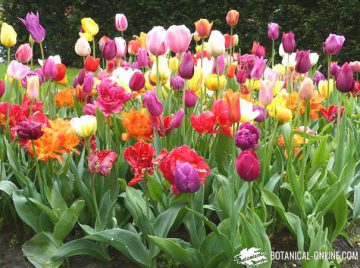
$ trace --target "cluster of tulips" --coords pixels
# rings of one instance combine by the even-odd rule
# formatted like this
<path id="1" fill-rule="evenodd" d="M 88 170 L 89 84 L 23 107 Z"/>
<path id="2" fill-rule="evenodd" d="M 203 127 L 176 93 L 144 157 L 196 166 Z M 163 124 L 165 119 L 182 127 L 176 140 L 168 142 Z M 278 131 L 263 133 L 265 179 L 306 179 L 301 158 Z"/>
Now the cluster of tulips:
<path id="1" fill-rule="evenodd" d="M 194 33 L 184 25 L 172 25 L 167 30 L 159 25 L 127 42 L 123 37 L 128 25 L 125 15 L 117 13 L 114 24 L 121 37 L 97 37 L 100 28 L 92 18 L 83 18 L 75 50 L 83 66 L 70 85 L 59 55 L 45 57 L 42 45 L 46 32 L 40 23 L 38 14 L 28 13 L 25 19 L 20 19 L 30 34 L 29 42 L 18 47 L 15 54 L 15 60 L 11 60 L 11 48 L 16 45 L 16 33 L 12 27 L 4 22 L 1 28 L 1 44 L 8 49 L 8 66 L 0 85 L 0 107 L 1 143 L 7 151 L 1 151 L 0 174 L 9 174 L 4 178 L 13 186 L 11 191 L 0 184 L 0 189 L 13 196 L 15 207 L 20 217 L 37 232 L 44 229 L 26 218 L 16 202 L 18 187 L 28 187 L 40 193 L 40 197 L 26 196 L 38 211 L 54 205 L 49 196 L 60 191 L 67 203 L 80 198 L 86 201 L 82 206 L 73 216 L 74 221 L 67 235 L 78 220 L 89 239 L 104 243 L 104 236 L 95 238 L 94 232 L 83 227 L 87 223 L 98 231 L 120 226 L 121 221 L 132 216 L 135 224 L 158 248 L 149 247 L 153 258 L 161 248 L 170 258 L 188 266 L 206 267 L 206 255 L 199 246 L 200 232 L 195 239 L 191 228 L 197 228 L 186 221 L 185 225 L 190 233 L 192 245 L 205 257 L 193 263 L 171 253 L 170 241 L 153 238 L 158 233 L 142 229 L 142 216 L 133 214 L 131 209 L 145 204 L 144 217 L 151 219 L 158 212 L 171 208 L 175 211 L 177 200 L 184 201 L 193 217 L 206 224 L 223 242 L 225 219 L 230 229 L 229 242 L 234 249 L 229 256 L 219 258 L 217 265 L 224 264 L 240 247 L 261 245 L 246 243 L 255 237 L 254 230 L 268 226 L 266 209 L 275 209 L 286 227 L 299 239 L 301 229 L 305 233 L 304 224 L 296 225 L 296 216 L 305 223 L 312 210 L 324 203 L 318 193 L 310 194 L 318 179 L 329 176 L 323 164 L 329 163 L 331 147 L 327 142 L 333 136 L 332 144 L 346 144 L 346 124 L 356 124 L 358 108 L 360 61 L 340 64 L 332 61 L 341 50 L 345 42 L 344 36 L 330 34 L 323 44 L 323 52 L 327 58 L 324 75 L 318 65 L 319 54 L 296 49 L 296 38 L 293 32 L 283 32 L 279 42 L 279 24 L 268 23 L 268 38 L 273 41 L 270 53 L 255 40 L 250 53 L 244 53 L 238 48 L 239 38 L 235 32 L 240 16 L 238 11 L 232 10 L 227 13 L 226 22 L 229 26 L 230 35 L 213 29 L 214 25 L 206 19 L 197 20 Z M 204 215 L 205 206 L 220 219 L 219 232 Z M 148 263 L 125 249 L 114 246 L 142 266 L 153 266 L 153 260 Z M 241 231 L 240 223 L 254 226 L 244 230 L 254 236 L 245 242 L 234 233 Z M 33 51 L 37 43 L 41 51 L 40 68 L 33 67 Z M 51 211 L 44 212 L 55 225 L 54 236 L 61 241 L 65 236 L 57 236 L 56 220 L 61 220 L 62 215 L 52 216 Z M 128 210 L 123 219 L 119 219 L 114 204 L 121 202 Z M 24 253 L 35 266 L 42 267 L 29 247 L 25 247 Z M 277 184 L 290 191 L 291 195 L 274 194 Z M 312 241 L 311 237 L 299 242 L 299 250 L 304 250 Z M 289 201 L 292 218 L 279 204 Z M 81 214 L 83 206 L 94 214 L 91 218 Z M 336 185 L 336 180 L 321 184 L 322 189 Z M 338 176 L 347 172 L 336 166 L 333 173 Z M 51 259 L 54 266 L 61 259 L 58 254 Z M 66 183 L 73 183 L 75 177 L 76 185 L 66 189 Z M 104 196 L 114 203 L 109 208 Z M 175 220 L 176 216 L 170 222 L 165 237 Z M 195 51 L 189 49 L 193 39 Z M 310 190 L 304 187 L 307 181 L 311 186 Z M 103 209 L 109 209 L 109 215 L 103 213 Z M 281 64 L 274 59 L 282 57 Z M 353 150 L 350 158 L 359 152 Z M 310 174 L 305 171 L 310 164 Z"/>

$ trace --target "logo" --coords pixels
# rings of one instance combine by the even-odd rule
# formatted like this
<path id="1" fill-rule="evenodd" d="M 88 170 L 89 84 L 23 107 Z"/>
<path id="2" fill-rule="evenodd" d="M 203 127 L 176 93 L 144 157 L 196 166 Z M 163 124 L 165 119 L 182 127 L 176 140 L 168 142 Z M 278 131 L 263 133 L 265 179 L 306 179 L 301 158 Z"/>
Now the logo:
<path id="1" fill-rule="evenodd" d="M 239 254 L 234 257 L 234 261 L 238 264 L 247 265 L 251 265 L 256 266 L 267 262 L 267 259 L 264 252 L 263 252 L 258 248 L 253 247 L 251 248 L 246 248 L 241 250 Z"/>

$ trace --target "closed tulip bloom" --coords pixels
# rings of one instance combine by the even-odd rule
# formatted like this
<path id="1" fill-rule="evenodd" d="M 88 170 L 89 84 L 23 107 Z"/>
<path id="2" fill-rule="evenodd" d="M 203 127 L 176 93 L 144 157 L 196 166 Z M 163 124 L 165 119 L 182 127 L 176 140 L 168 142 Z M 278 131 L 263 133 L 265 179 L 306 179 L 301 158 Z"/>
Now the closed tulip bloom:
<path id="1" fill-rule="evenodd" d="M 146 91 L 144 95 L 143 103 L 147 108 L 150 114 L 157 117 L 161 115 L 163 111 L 163 105 L 159 99 L 158 99 L 154 90 L 149 90 L 151 91 Z"/>
<path id="2" fill-rule="evenodd" d="M 266 51 L 265 47 L 261 45 L 258 42 L 254 41 L 253 44 L 251 53 L 258 57 L 265 57 Z"/>
<path id="3" fill-rule="evenodd" d="M 115 28 L 119 31 L 125 31 L 127 29 L 128 25 L 127 19 L 125 15 L 123 14 L 116 14 L 115 19 Z"/>
<path id="4" fill-rule="evenodd" d="M 310 58 L 311 66 L 314 66 L 316 63 L 317 65 L 317 63 L 319 59 L 319 54 L 315 53 L 310 53 Z"/>
<path id="5" fill-rule="evenodd" d="M 315 84 L 319 84 L 320 81 L 325 80 L 325 78 L 323 74 L 319 71 L 317 70 L 314 75 L 313 77 L 313 81 Z"/>
<path id="6" fill-rule="evenodd" d="M 170 82 L 170 86 L 171 86 L 173 90 L 179 90 L 183 89 L 183 88 L 185 84 L 185 80 L 179 75 L 174 75 L 176 76 L 171 77 Z"/>
<path id="7" fill-rule="evenodd" d="M 16 128 L 16 133 L 18 137 L 22 140 L 36 140 L 40 138 L 44 133 L 41 129 L 42 128 L 42 124 L 40 123 L 28 120 L 26 121 L 20 122 Z"/>
<path id="8" fill-rule="evenodd" d="M 276 116 L 278 121 L 282 123 L 284 123 L 288 122 L 292 120 L 292 113 L 290 109 L 284 107 L 280 107 L 276 112 Z"/>
<path id="9" fill-rule="evenodd" d="M 294 50 L 296 46 L 295 38 L 295 34 L 292 32 L 286 33 L 284 32 L 282 36 L 282 42 L 283 48 L 286 53 L 292 53 Z"/>
<path id="10" fill-rule="evenodd" d="M 89 115 L 84 115 L 84 116 L 73 118 L 70 121 L 71 127 L 78 137 L 83 138 L 88 138 L 95 134 L 95 133 L 97 129 L 97 120 L 95 116 Z"/>
<path id="11" fill-rule="evenodd" d="M 301 99 L 306 100 L 311 100 L 315 92 L 315 87 L 311 78 L 307 77 L 301 82 L 301 84 L 299 90 L 299 95 Z"/>
<path id="12" fill-rule="evenodd" d="M 161 26 L 155 26 L 148 32 L 146 40 L 146 45 L 150 53 L 154 55 L 155 56 L 159 56 L 164 55 L 167 51 L 168 46 L 167 43 L 167 33 L 165 29 Z"/>
<path id="13" fill-rule="evenodd" d="M 170 127 L 173 128 L 179 128 L 183 120 L 185 113 L 183 109 L 184 108 L 180 108 L 174 115 L 171 120 L 170 123 Z"/>
<path id="14" fill-rule="evenodd" d="M 106 41 L 110 38 L 105 35 L 101 37 L 98 43 L 100 51 L 102 51 L 104 47 L 106 42 Z"/>
<path id="15" fill-rule="evenodd" d="M 225 39 L 223 35 L 220 31 L 215 30 L 213 31 L 212 31 L 207 44 L 207 51 L 211 56 L 216 57 L 222 55 L 225 51 Z"/>
<path id="16" fill-rule="evenodd" d="M 192 54 L 189 50 L 184 56 L 179 67 L 179 74 L 182 78 L 186 79 L 190 79 L 193 77 L 194 73 L 194 59 Z"/>
<path id="17" fill-rule="evenodd" d="M 298 73 L 302 73 L 303 74 L 309 71 L 309 70 L 311 66 L 310 55 L 310 51 L 297 51 L 296 56 L 296 62 L 295 69 Z"/>
<path id="18" fill-rule="evenodd" d="M 330 34 L 326 40 L 323 44 L 323 49 L 326 54 L 333 55 L 338 54 L 341 50 L 345 41 L 345 37 L 343 36 L 338 35 L 334 34 Z"/>
<path id="19" fill-rule="evenodd" d="M 26 43 L 21 45 L 20 45 L 17 50 L 15 56 L 16 60 L 23 63 L 26 63 L 30 61 L 32 57 L 32 50 L 30 46 L 30 44 Z"/>
<path id="20" fill-rule="evenodd" d="M 250 73 L 250 77 L 253 78 L 259 79 L 265 71 L 266 65 L 267 60 L 262 58 L 256 58 L 255 61 L 254 65 Z"/>
<path id="21" fill-rule="evenodd" d="M 274 40 L 278 39 L 279 35 L 279 25 L 276 23 L 269 23 L 268 26 L 268 38 L 272 40 Z"/>
<path id="22" fill-rule="evenodd" d="M 233 26 L 232 27 L 237 25 L 238 23 L 239 17 L 240 15 L 238 11 L 234 10 L 230 10 L 230 12 L 229 10 L 226 17 L 226 21 L 229 26 Z"/>
<path id="23" fill-rule="evenodd" d="M 274 94 L 274 89 L 276 81 L 264 80 L 260 80 L 260 84 L 259 99 L 262 104 L 266 106 L 270 104 L 272 102 Z"/>
<path id="24" fill-rule="evenodd" d="M 225 59 L 224 55 L 219 55 L 221 56 L 217 57 L 217 60 L 214 60 L 213 63 L 212 72 L 213 74 L 217 74 L 222 75 L 224 73 L 225 69 Z"/>
<path id="25" fill-rule="evenodd" d="M 238 83 L 244 84 L 246 81 L 246 70 L 242 69 L 239 69 L 236 74 L 236 79 Z"/>
<path id="26" fill-rule="evenodd" d="M 260 114 L 254 119 L 254 121 L 259 122 L 263 122 L 265 118 L 265 111 L 264 107 L 258 105 L 254 105 L 253 107 L 253 111 L 257 112 L 256 111 Z"/>
<path id="27" fill-rule="evenodd" d="M 129 82 L 129 86 L 132 91 L 138 91 L 142 89 L 144 87 L 145 83 L 145 79 L 144 75 L 140 72 L 135 72 L 132 76 Z"/>
<path id="28" fill-rule="evenodd" d="M 201 19 L 196 22 L 195 23 L 196 33 L 197 31 L 198 36 L 202 38 L 206 38 L 210 35 L 213 23 L 212 21 L 211 23 L 206 19 Z"/>
<path id="29" fill-rule="evenodd" d="M 29 98 L 29 99 L 34 100 L 38 98 L 40 89 L 39 77 L 36 75 L 31 76 L 27 77 L 27 91 L 26 91 Z"/>
<path id="30" fill-rule="evenodd" d="M 224 88 L 226 84 L 226 80 L 225 76 L 221 75 L 218 79 L 218 75 L 214 74 L 210 74 L 212 75 L 207 76 L 205 80 L 205 86 L 210 90 L 215 91 L 220 90 Z"/>
<path id="31" fill-rule="evenodd" d="M 89 18 L 84 18 L 81 20 L 81 24 L 84 31 L 92 36 L 95 36 L 99 31 L 99 27 L 98 25 L 93 19 Z"/>
<path id="32" fill-rule="evenodd" d="M 100 58 L 95 58 L 90 55 L 88 55 L 85 60 L 84 65 L 85 69 L 88 71 L 92 72 L 96 72 L 98 70 L 100 61 Z"/>
<path id="33" fill-rule="evenodd" d="M 33 12 L 29 12 L 24 19 L 19 18 L 26 27 L 27 31 L 28 31 L 35 42 L 40 43 L 45 39 L 45 34 L 46 36 L 45 30 L 40 24 L 40 20 L 38 12 L 35 15 Z"/>
<path id="34" fill-rule="evenodd" d="M 102 51 L 102 55 L 104 59 L 109 61 L 115 58 L 116 56 L 117 50 L 116 41 L 109 38 L 106 42 Z"/>
<path id="35" fill-rule="evenodd" d="M 96 103 L 87 103 L 83 108 L 83 114 L 86 115 L 91 115 L 95 116 L 96 114 Z"/>
<path id="36" fill-rule="evenodd" d="M 92 92 L 94 85 L 94 74 L 91 72 L 89 72 L 85 74 L 82 89 L 83 92 L 88 95 L 89 94 Z"/>
<path id="37" fill-rule="evenodd" d="M 55 61 L 52 59 L 46 59 L 44 62 L 42 69 L 43 69 L 43 74 L 46 79 L 52 79 L 56 76 L 57 72 L 57 69 Z"/>
<path id="38" fill-rule="evenodd" d="M 0 34 L 0 40 L 2 45 L 9 48 L 10 47 L 14 46 L 16 44 L 17 34 L 12 26 L 11 26 L 3 21 Z"/>
<path id="39" fill-rule="evenodd" d="M 355 62 L 350 62 L 349 65 L 352 70 L 354 71 L 352 72 L 360 72 L 360 61 L 353 61 Z"/>
<path id="40" fill-rule="evenodd" d="M 86 38 L 82 37 L 80 37 L 75 44 L 75 50 L 76 54 L 82 57 L 86 57 L 86 56 L 90 55 L 91 51 L 91 48 L 89 43 Z"/>
<path id="41" fill-rule="evenodd" d="M 232 37 L 232 46 L 235 47 L 238 45 L 239 39 L 238 35 L 236 34 L 235 33 Z"/>
<path id="42" fill-rule="evenodd" d="M 185 53 L 189 48 L 189 47 L 191 40 L 191 33 L 189 29 L 184 25 L 173 25 L 168 28 L 167 33 L 167 42 L 170 50 L 175 53 Z"/>
<path id="43" fill-rule="evenodd" d="M 137 54 L 136 61 L 138 69 L 139 68 L 144 68 L 149 66 L 149 58 L 147 52 L 145 48 L 139 48 Z"/>
<path id="44" fill-rule="evenodd" d="M 340 70 L 339 74 L 337 75 L 336 82 L 336 86 L 338 90 L 344 93 L 350 92 L 353 89 L 354 85 L 354 81 L 353 72 L 348 63 L 346 63 L 348 62 L 344 63 Z"/>
<path id="45" fill-rule="evenodd" d="M 30 67 L 29 67 L 18 62 L 14 60 L 12 60 L 8 66 L 7 70 L 7 74 L 10 78 L 11 77 L 16 80 L 22 80 L 30 71 Z"/>
<path id="46" fill-rule="evenodd" d="M 257 179 L 259 177 L 260 173 L 260 163 L 257 155 L 254 151 L 250 150 L 245 150 L 240 153 L 236 160 L 236 168 L 238 173 L 241 178 L 242 179 L 246 181 L 253 181 Z"/>
<path id="47" fill-rule="evenodd" d="M 194 91 L 190 90 L 186 90 L 185 93 L 185 103 L 186 107 L 191 108 L 195 106 L 197 102 L 198 98 L 195 93 Z"/>
<path id="48" fill-rule="evenodd" d="M 246 123 L 241 124 L 239 130 L 236 132 L 235 137 L 235 142 L 236 146 L 242 150 L 251 149 L 255 149 L 258 147 L 258 143 L 260 135 L 260 131 L 259 131 L 258 127 L 255 126 L 248 122 L 244 122 Z"/>
<path id="49" fill-rule="evenodd" d="M 5 85 L 4 81 L 0 80 L 0 98 L 4 95 L 5 91 Z"/>
<path id="50" fill-rule="evenodd" d="M 338 74 L 339 73 L 341 68 L 337 63 L 338 62 L 333 62 L 331 63 L 330 72 L 331 76 L 335 77 L 336 78 Z"/>
<path id="51" fill-rule="evenodd" d="M 199 174 L 197 170 L 194 166 L 187 162 L 182 162 L 178 161 L 177 160 L 176 165 L 174 172 L 175 185 L 178 191 L 182 192 L 183 193 L 192 193 L 197 192 L 200 188 L 201 184 L 201 180 Z"/>
<path id="52" fill-rule="evenodd" d="M 124 58 L 126 55 L 126 41 L 121 37 L 117 37 L 115 38 L 116 48 L 116 57 Z"/>

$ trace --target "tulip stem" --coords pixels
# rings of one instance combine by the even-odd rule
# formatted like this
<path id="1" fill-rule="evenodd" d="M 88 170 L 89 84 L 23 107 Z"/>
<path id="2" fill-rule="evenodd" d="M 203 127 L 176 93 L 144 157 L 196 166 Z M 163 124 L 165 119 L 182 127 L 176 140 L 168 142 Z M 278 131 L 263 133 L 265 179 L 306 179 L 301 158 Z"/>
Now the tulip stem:
<path id="1" fill-rule="evenodd" d="M 274 67 L 274 63 L 275 53 L 275 48 L 274 50 L 275 44 L 274 45 L 275 41 L 276 40 L 272 40 L 272 67 Z"/>
<path id="2" fill-rule="evenodd" d="M 35 160 L 35 164 L 36 168 L 35 171 L 38 176 L 35 175 L 35 177 L 38 177 L 39 186 L 40 192 L 42 197 L 44 197 L 44 189 L 42 181 L 42 178 L 39 166 L 38 161 L 36 150 L 34 142 L 34 140 L 31 140 L 31 143 L 33 152 L 33 156 Z"/>
<path id="3" fill-rule="evenodd" d="M 8 47 L 7 50 L 7 62 L 9 65 L 10 61 L 10 56 L 11 58 L 10 53 L 10 47 Z"/>
<path id="4" fill-rule="evenodd" d="M 156 56 L 156 94 L 159 99 L 160 95 L 160 91 L 159 93 L 160 83 L 159 67 L 159 56 Z"/>
<path id="5" fill-rule="evenodd" d="M 231 65 L 232 61 L 233 50 L 232 46 L 233 40 L 232 41 L 233 35 L 233 26 L 231 26 L 230 29 L 230 53 L 229 66 Z"/>
<path id="6" fill-rule="evenodd" d="M 31 70 L 33 67 L 33 54 L 34 56 L 33 49 L 33 43 L 31 43 L 31 49 L 32 53 L 31 62 Z"/>
<path id="7" fill-rule="evenodd" d="M 39 43 L 41 54 L 41 55 L 43 63 L 44 65 L 44 53 L 43 49 L 42 42 Z"/>
<path id="8" fill-rule="evenodd" d="M 254 210 L 254 204 L 253 187 L 253 182 L 250 182 L 249 189 L 250 206 L 251 210 L 251 215 L 252 221 L 253 227 L 255 223 Z"/>
<path id="9" fill-rule="evenodd" d="M 92 178 L 92 191 L 94 207 L 96 213 L 96 217 L 98 217 L 99 215 L 99 211 L 97 202 L 96 189 L 96 174 L 94 171 Z M 95 217 L 95 222 L 96 220 L 96 219 Z"/>
<path id="10" fill-rule="evenodd" d="M 96 58 L 96 45 L 95 47 L 96 44 L 95 37 L 93 37 L 93 57 Z"/>
<path id="11" fill-rule="evenodd" d="M 327 80 L 328 78 L 327 84 L 326 95 L 329 99 L 330 86 L 330 82 L 331 70 L 331 55 L 329 55 L 327 56 L 328 62 L 328 68 L 327 72 L 328 70 L 328 75 Z"/>
<path id="12" fill-rule="evenodd" d="M 216 70 L 217 78 L 217 86 L 216 95 L 216 99 L 220 98 L 219 97 L 220 84 L 219 71 L 218 61 L 218 57 L 215 57 Z"/>

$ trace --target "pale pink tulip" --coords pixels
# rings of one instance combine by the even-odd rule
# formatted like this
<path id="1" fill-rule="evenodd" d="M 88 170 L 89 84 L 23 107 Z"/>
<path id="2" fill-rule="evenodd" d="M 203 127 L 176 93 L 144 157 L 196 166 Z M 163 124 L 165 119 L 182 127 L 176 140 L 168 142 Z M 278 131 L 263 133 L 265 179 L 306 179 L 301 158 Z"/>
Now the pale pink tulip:
<path id="1" fill-rule="evenodd" d="M 148 32 L 146 42 L 147 47 L 150 53 L 156 56 L 164 55 L 167 51 L 168 46 L 166 38 L 167 34 L 166 30 L 161 26 L 155 26 Z"/>
<path id="2" fill-rule="evenodd" d="M 189 47 L 191 40 L 191 33 L 189 29 L 184 25 L 171 25 L 167 31 L 167 42 L 171 51 L 175 53 L 185 53 L 189 48 Z"/>

